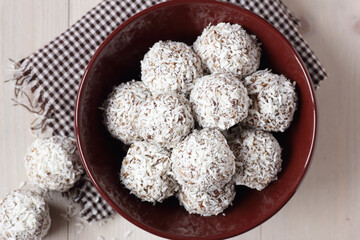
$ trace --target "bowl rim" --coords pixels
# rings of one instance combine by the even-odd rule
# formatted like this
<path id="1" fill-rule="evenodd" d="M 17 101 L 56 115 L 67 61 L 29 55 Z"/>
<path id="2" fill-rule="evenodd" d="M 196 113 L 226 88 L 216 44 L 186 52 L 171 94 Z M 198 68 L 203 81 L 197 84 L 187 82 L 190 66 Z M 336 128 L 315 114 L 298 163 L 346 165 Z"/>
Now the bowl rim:
<path id="1" fill-rule="evenodd" d="M 273 26 L 264 19 L 256 14 L 236 4 L 214 0 L 173 0 L 157 4 L 143 10 L 129 18 L 121 24 L 105 39 L 97 49 L 86 68 L 80 83 L 77 94 L 75 108 L 75 131 L 78 150 L 85 170 L 91 181 L 97 190 L 106 201 L 114 210 L 131 223 L 144 230 L 161 237 L 172 239 L 221 239 L 233 237 L 244 233 L 260 225 L 272 217 L 281 210 L 293 196 L 301 184 L 310 165 L 316 143 L 318 127 L 318 121 L 316 100 L 312 83 L 311 78 L 301 58 L 290 42 Z M 103 49 L 117 33 L 127 26 L 131 22 L 153 10 L 169 6 L 185 4 L 184 3 L 205 3 L 229 7 L 252 16 L 252 18 L 268 26 L 270 31 L 280 36 L 292 51 L 296 58 L 306 79 L 307 84 L 312 102 L 313 116 L 313 123 L 312 136 L 310 148 L 304 167 L 304 171 L 301 173 L 301 177 L 296 181 L 296 187 L 287 193 L 285 200 L 281 201 L 278 207 L 265 216 L 257 223 L 252 225 L 245 230 L 240 230 L 236 229 L 225 233 L 216 234 L 211 236 L 197 237 L 190 237 L 166 233 L 153 228 L 137 221 L 120 209 L 100 187 L 94 178 L 84 155 L 80 136 L 79 121 L 78 123 L 80 101 L 83 90 L 84 84 L 86 82 L 89 71 L 100 53 Z"/>

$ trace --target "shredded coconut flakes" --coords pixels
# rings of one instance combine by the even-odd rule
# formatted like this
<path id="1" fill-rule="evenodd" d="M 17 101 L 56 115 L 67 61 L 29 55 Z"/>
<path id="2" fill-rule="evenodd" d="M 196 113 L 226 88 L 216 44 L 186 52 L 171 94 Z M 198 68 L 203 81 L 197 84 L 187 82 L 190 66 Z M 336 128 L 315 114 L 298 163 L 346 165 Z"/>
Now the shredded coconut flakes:
<path id="1" fill-rule="evenodd" d="M 173 173 L 175 178 L 181 186 L 194 189 L 201 191 L 208 191 L 215 190 L 230 181 L 235 171 L 235 158 L 224 137 L 221 132 L 215 129 L 204 129 L 202 130 L 195 130 L 173 150 L 171 158 Z"/>
<path id="2" fill-rule="evenodd" d="M 31 240 L 40 239 L 46 235 L 50 227 L 51 223 L 49 208 L 44 199 L 44 198 L 32 191 L 26 190 L 16 190 L 11 192 L 0 202 L 0 237 L 7 239 L 26 239 Z"/>
<path id="3" fill-rule="evenodd" d="M 200 58 L 195 54 L 191 48 L 184 43 L 180 42 L 166 41 L 159 41 L 152 46 L 149 51 L 145 54 L 144 58 L 141 62 L 141 68 L 142 80 L 146 86 L 150 89 L 151 92 L 156 93 L 175 92 L 184 93 L 188 92 L 191 88 L 194 80 L 202 76 L 202 67 Z"/>
<path id="4" fill-rule="evenodd" d="M 132 233 L 132 229 L 131 231 L 130 229 L 126 231 L 124 235 L 125 238 L 129 238 Z"/>
<path id="5" fill-rule="evenodd" d="M 239 24 L 221 23 L 214 26 L 210 25 L 203 30 L 202 34 L 198 37 L 193 46 L 194 50 L 200 57 L 204 65 L 204 68 L 212 73 L 224 73 L 228 72 L 242 77 L 250 74 L 254 72 L 258 69 L 260 64 L 261 50 L 257 43 L 255 35 L 249 35 Z"/>
<path id="6" fill-rule="evenodd" d="M 18 188 L 21 189 L 25 187 L 26 185 L 26 181 L 22 181 L 22 183 L 21 181 Z"/>
<path id="7" fill-rule="evenodd" d="M 105 240 L 105 239 L 102 235 L 98 235 L 98 236 L 97 240 Z"/>
<path id="8" fill-rule="evenodd" d="M 150 144 L 146 142 L 134 142 L 129 149 L 127 154 L 122 163 L 120 175 L 122 183 L 135 195 L 144 201 L 148 201 L 153 203 L 160 202 L 174 194 L 178 187 L 176 182 L 171 175 L 170 156 L 170 152 L 167 150 L 158 146 Z"/>
<path id="9" fill-rule="evenodd" d="M 79 155 L 76 148 L 76 143 L 74 139 L 70 138 L 56 136 L 51 138 L 35 140 L 28 150 L 25 159 L 25 164 L 26 174 L 32 183 L 43 189 L 50 190 L 54 190 L 64 192 L 70 189 L 80 178 L 84 171 Z"/>
<path id="10" fill-rule="evenodd" d="M 141 108 L 138 121 L 138 125 L 140 136 L 150 143 L 158 144 L 164 147 L 170 148 L 174 147 L 189 134 L 194 127 L 194 120 L 191 112 L 191 108 L 190 104 L 186 98 L 180 95 L 172 94 L 159 94 L 148 99 Z"/>
<path id="11" fill-rule="evenodd" d="M 188 212 L 192 214 L 199 214 L 205 216 L 217 215 L 225 210 L 231 204 L 234 199 L 236 194 L 234 184 L 231 182 L 213 191 L 206 192 L 198 191 L 192 191 L 192 189 L 182 188 L 180 192 L 177 195 L 181 205 L 183 205 Z"/>
<path id="12" fill-rule="evenodd" d="M 221 130 L 225 130 L 235 125 L 248 116 L 248 109 L 250 104 L 250 100 L 247 93 L 247 90 L 238 78 L 230 74 L 211 74 L 203 77 L 197 80 L 195 85 L 190 95 L 190 101 L 197 120 L 201 127 L 218 128 Z"/>
<path id="13" fill-rule="evenodd" d="M 132 142 L 141 140 L 136 127 L 137 118 L 140 110 L 140 105 L 151 95 L 149 91 L 144 86 L 143 82 L 132 80 L 132 81 L 120 84 L 120 85 L 114 88 L 103 105 L 104 110 L 104 123 L 111 135 L 116 138 L 121 140 L 126 144 L 131 144 Z"/>
<path id="14" fill-rule="evenodd" d="M 297 98 L 295 90 L 295 82 L 292 82 L 284 76 L 271 73 L 269 70 L 260 70 L 245 78 L 244 83 L 248 90 L 249 95 L 252 100 L 252 104 L 249 109 L 249 113 L 247 118 L 241 123 L 245 126 L 252 127 L 266 131 L 276 131 L 284 132 L 291 124 L 296 107 Z"/>
<path id="15" fill-rule="evenodd" d="M 282 161 L 281 156 L 281 148 L 274 136 L 270 133 L 259 130 L 247 129 L 242 132 L 238 137 L 229 141 L 230 147 L 235 154 L 236 172 L 233 178 L 237 185 L 244 185 L 248 187 L 256 189 L 260 191 L 266 187 L 271 182 L 277 179 L 277 175 L 281 170 L 281 165 Z"/>

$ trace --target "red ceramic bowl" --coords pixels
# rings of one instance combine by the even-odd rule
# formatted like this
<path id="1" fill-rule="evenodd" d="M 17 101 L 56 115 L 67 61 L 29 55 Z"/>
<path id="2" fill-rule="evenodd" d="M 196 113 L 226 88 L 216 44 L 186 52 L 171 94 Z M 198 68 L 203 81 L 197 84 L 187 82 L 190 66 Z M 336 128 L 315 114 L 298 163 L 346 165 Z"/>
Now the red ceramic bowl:
<path id="1" fill-rule="evenodd" d="M 316 134 L 316 107 L 313 89 L 309 76 L 300 58 L 289 42 L 274 28 L 261 18 L 250 12 L 232 4 L 207 0 L 192 1 L 188 0 L 166 2 L 152 7 L 132 17 L 116 29 L 103 43 L 96 52 L 87 68 L 79 88 L 76 105 L 76 131 L 78 146 L 84 166 L 94 185 L 110 205 L 120 214 L 129 221 L 143 229 L 160 236 L 173 239 L 221 239 L 237 235 L 249 230 L 262 223 L 276 213 L 292 197 L 304 176 L 311 160 Z M 140 79 L 140 61 L 149 48 L 159 40 L 183 41 L 191 45 L 207 24 L 215 24 L 220 22 L 239 23 L 249 32 L 256 35 L 262 43 L 262 59 L 261 68 L 271 68 L 276 73 L 280 73 L 297 82 L 298 106 L 293 123 L 285 133 L 275 135 L 283 148 L 283 169 L 277 180 L 261 192 L 243 187 L 237 187 L 237 194 L 232 206 L 225 210 L 225 215 L 206 217 L 188 214 L 175 198 L 171 198 L 162 203 L 154 206 L 150 203 L 142 202 L 123 187 L 119 179 L 119 172 L 122 160 L 126 153 L 122 143 L 112 138 L 103 125 L 100 107 L 114 86 L 132 79 Z"/>

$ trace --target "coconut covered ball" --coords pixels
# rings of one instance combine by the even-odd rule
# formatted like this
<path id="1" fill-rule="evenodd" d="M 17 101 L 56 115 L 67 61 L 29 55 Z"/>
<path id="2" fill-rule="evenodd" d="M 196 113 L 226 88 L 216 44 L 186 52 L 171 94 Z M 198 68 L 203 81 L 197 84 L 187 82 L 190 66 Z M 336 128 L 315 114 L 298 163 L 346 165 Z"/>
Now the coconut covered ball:
<path id="1" fill-rule="evenodd" d="M 249 113 L 247 118 L 241 123 L 245 126 L 252 127 L 266 131 L 284 132 L 291 124 L 296 107 L 297 98 L 295 90 L 295 82 L 292 82 L 284 76 L 271 73 L 269 70 L 261 70 L 245 78 L 244 84 L 248 90 L 249 95 L 252 100 L 252 104 L 249 109 Z"/>
<path id="2" fill-rule="evenodd" d="M 147 87 L 154 93 L 176 92 L 187 93 L 191 88 L 194 79 L 201 77 L 203 72 L 200 58 L 196 55 L 192 49 L 184 43 L 171 41 L 159 41 L 152 46 L 149 51 L 145 54 L 144 58 L 141 62 L 141 70 L 142 80 Z"/>
<path id="3" fill-rule="evenodd" d="M 26 190 L 16 190 L 11 192 L 0 202 L 0 238 L 6 239 L 23 240 L 34 240 L 43 238 L 47 233 L 50 227 L 51 223 L 49 208 L 44 199 L 44 198 L 32 191 Z"/>
<path id="4" fill-rule="evenodd" d="M 194 120 L 191 112 L 191 108 L 189 102 L 185 97 L 175 94 L 160 94 L 150 98 L 142 105 L 138 121 L 139 125 L 138 126 L 140 136 L 148 142 L 169 148 L 173 148 L 189 134 L 194 127 Z"/>
<path id="5" fill-rule="evenodd" d="M 258 69 L 260 64 L 261 50 L 254 35 L 249 35 L 239 24 L 220 23 L 214 26 L 210 25 L 204 29 L 202 33 L 193 44 L 194 51 L 200 56 L 206 70 L 212 73 L 223 73 L 227 72 L 232 73 L 241 77 L 246 76 L 254 72 Z"/>
<path id="6" fill-rule="evenodd" d="M 242 131 L 238 138 L 229 141 L 229 145 L 235 156 L 236 172 L 233 178 L 237 185 L 244 185 L 250 188 L 256 189 L 260 191 L 266 187 L 271 182 L 277 179 L 277 175 L 281 170 L 282 159 L 281 158 L 281 148 L 278 142 L 271 133 L 265 132 L 258 130 L 248 129 Z"/>
<path id="7" fill-rule="evenodd" d="M 143 82 L 133 80 L 133 81 L 123 83 L 113 89 L 104 104 L 104 123 L 111 135 L 116 138 L 122 141 L 126 144 L 131 144 L 132 142 L 141 140 L 136 127 L 137 118 L 140 110 L 140 105 L 150 96 L 150 92 L 144 86 Z"/>
<path id="8" fill-rule="evenodd" d="M 57 136 L 45 139 L 39 139 L 35 140 L 28 150 L 25 156 L 25 163 L 26 175 L 33 184 L 43 189 L 60 191 L 64 192 L 70 189 L 80 178 L 84 171 L 76 146 L 75 140 L 71 138 Z"/>
<path id="9" fill-rule="evenodd" d="M 193 189 L 197 191 L 212 191 L 221 187 L 230 181 L 235 172 L 235 158 L 227 143 L 225 138 L 218 129 L 207 129 L 195 130 L 183 141 L 173 149 L 171 157 L 173 173 L 175 178 L 181 186 Z"/>
<path id="10" fill-rule="evenodd" d="M 176 181 L 171 177 L 170 156 L 170 152 L 162 147 L 145 142 L 134 142 L 129 149 L 127 154 L 122 163 L 120 175 L 122 183 L 135 195 L 144 201 L 148 201 L 153 203 L 157 202 L 161 202 L 165 199 L 173 195 L 177 188 Z"/>
<path id="11" fill-rule="evenodd" d="M 193 191 L 187 188 L 182 188 L 177 195 L 178 199 L 179 199 L 180 205 L 184 206 L 187 211 L 192 214 L 199 214 L 203 216 L 207 216 L 216 215 L 223 212 L 227 207 L 231 205 L 235 197 L 236 191 L 235 193 L 235 188 L 233 183 L 229 183 L 215 190 L 207 192 L 199 191 Z"/>
<path id="12" fill-rule="evenodd" d="M 190 100 L 196 119 L 200 126 L 211 128 L 217 128 L 221 130 L 225 130 L 233 126 L 242 120 L 247 117 L 250 104 L 250 100 L 246 89 L 238 78 L 233 75 L 224 73 L 214 74 L 205 76 L 197 80 L 195 85 L 190 95 Z"/>

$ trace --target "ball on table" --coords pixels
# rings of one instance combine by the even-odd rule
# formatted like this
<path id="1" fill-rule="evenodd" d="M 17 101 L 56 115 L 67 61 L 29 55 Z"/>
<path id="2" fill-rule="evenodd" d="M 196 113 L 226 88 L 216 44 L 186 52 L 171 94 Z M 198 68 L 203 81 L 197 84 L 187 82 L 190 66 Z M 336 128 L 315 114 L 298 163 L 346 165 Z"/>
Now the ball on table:
<path id="1" fill-rule="evenodd" d="M 69 191 L 80 178 L 84 171 L 77 149 L 75 140 L 71 138 L 56 136 L 49 138 L 35 140 L 28 150 L 25 156 L 25 168 L 28 179 L 35 185 L 43 189 L 50 190 L 54 190 L 62 192 Z"/>
<path id="2" fill-rule="evenodd" d="M 5 239 L 28 240 L 34 240 L 43 238 L 47 233 L 51 224 L 51 220 L 48 206 L 43 197 L 32 191 L 26 190 L 16 190 L 9 193 L 0 203 L 0 237 Z"/>

